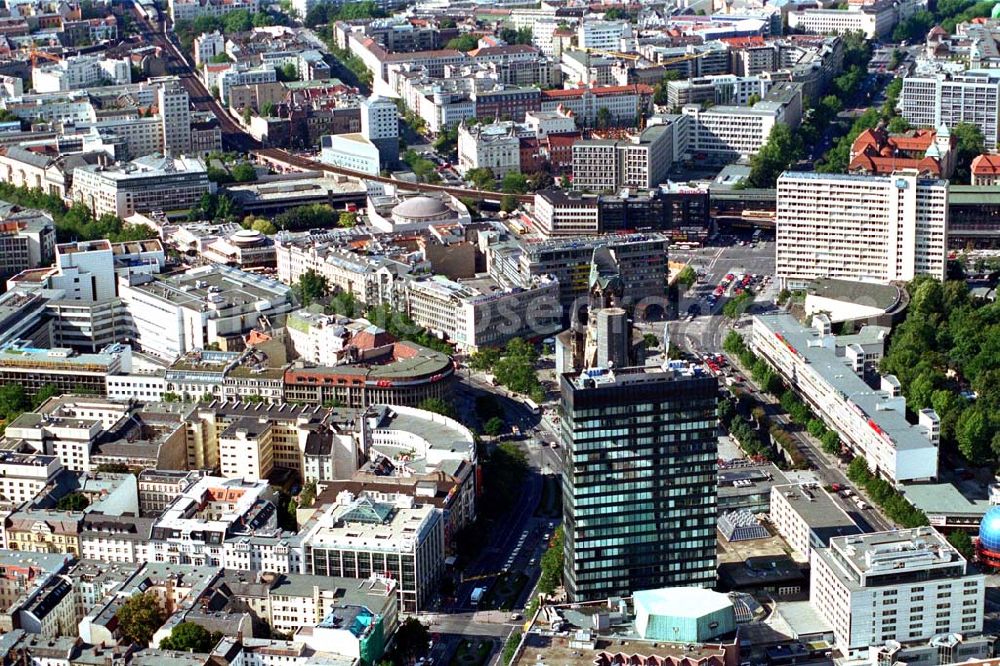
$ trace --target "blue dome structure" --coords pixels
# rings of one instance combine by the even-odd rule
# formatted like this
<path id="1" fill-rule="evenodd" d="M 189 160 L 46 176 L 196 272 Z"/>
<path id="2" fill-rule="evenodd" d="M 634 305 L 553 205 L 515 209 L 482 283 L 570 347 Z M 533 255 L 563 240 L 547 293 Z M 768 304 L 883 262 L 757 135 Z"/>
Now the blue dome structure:
<path id="1" fill-rule="evenodd" d="M 980 524 L 978 547 L 980 562 L 994 568 L 1000 568 L 1000 506 L 993 506 L 986 512 Z"/>

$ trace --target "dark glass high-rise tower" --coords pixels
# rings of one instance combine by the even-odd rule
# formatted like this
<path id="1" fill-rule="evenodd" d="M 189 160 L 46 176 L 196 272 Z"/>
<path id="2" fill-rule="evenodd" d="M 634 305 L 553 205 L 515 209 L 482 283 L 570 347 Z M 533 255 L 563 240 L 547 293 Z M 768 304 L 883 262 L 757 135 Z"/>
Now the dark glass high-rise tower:
<path id="1" fill-rule="evenodd" d="M 564 582 L 571 601 L 600 599 L 663 586 L 714 586 L 716 577 L 717 459 L 716 419 L 717 381 L 713 376 L 697 376 L 684 365 L 673 369 L 654 367 L 599 369 L 561 375 L 562 435 L 567 457 L 563 480 L 565 548 Z"/>

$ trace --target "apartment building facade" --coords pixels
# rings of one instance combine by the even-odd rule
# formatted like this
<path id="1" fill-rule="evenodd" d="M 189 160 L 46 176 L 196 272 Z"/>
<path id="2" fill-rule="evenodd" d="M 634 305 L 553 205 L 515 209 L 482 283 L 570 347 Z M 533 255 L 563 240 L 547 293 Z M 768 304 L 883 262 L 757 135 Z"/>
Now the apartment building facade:
<path id="1" fill-rule="evenodd" d="M 779 177 L 777 187 L 776 242 L 776 276 L 783 287 L 800 288 L 809 280 L 818 277 L 888 281 L 907 281 L 918 275 L 929 275 L 943 280 L 945 276 L 948 221 L 948 185 L 946 181 L 921 178 L 916 170 L 903 170 L 888 176 L 872 176 L 786 172 Z"/>

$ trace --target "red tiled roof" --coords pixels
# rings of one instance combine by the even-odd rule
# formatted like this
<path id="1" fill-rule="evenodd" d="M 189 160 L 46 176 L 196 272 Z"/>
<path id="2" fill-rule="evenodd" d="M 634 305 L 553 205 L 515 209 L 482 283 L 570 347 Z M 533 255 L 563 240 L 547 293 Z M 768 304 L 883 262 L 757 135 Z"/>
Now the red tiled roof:
<path id="1" fill-rule="evenodd" d="M 971 171 L 973 175 L 995 175 L 1000 174 L 1000 155 L 994 154 L 980 154 L 972 160 Z"/>
<path id="2" fill-rule="evenodd" d="M 860 154 L 853 159 L 847 170 L 852 172 L 861 171 L 868 173 L 885 175 L 900 169 L 915 169 L 921 173 L 937 176 L 941 174 L 939 160 L 932 158 L 904 158 L 876 155 Z"/>

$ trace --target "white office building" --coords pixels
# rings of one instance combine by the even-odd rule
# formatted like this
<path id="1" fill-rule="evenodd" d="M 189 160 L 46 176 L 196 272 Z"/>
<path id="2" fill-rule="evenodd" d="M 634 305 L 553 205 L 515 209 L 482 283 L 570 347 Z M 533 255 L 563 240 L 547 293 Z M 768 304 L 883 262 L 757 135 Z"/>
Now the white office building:
<path id="1" fill-rule="evenodd" d="M 539 276 L 524 288 L 502 289 L 490 280 L 455 282 L 443 276 L 436 275 L 426 279 L 409 279 L 405 281 L 405 295 L 408 314 L 416 324 L 446 337 L 464 350 L 473 350 L 483 347 L 501 347 L 514 337 L 536 337 L 552 335 L 560 330 L 561 309 L 558 305 L 559 293 L 559 281 L 549 276 Z"/>
<path id="2" fill-rule="evenodd" d="M 376 572 L 397 580 L 400 609 L 413 614 L 424 609 L 436 591 L 444 565 L 444 521 L 440 510 L 428 504 L 418 505 L 411 496 L 396 495 L 378 499 L 364 495 L 356 498 L 346 490 L 338 495 L 336 503 L 325 508 L 302 527 L 299 534 L 303 550 L 303 568 L 306 573 L 321 576 L 365 578 Z"/>
<path id="3" fill-rule="evenodd" d="M 776 275 L 782 287 L 801 288 L 812 278 L 823 277 L 881 281 L 907 281 L 920 274 L 945 279 L 948 218 L 948 185 L 946 181 L 921 179 L 916 170 L 904 170 L 885 176 L 874 176 L 788 172 L 779 177 L 777 187 L 776 240 Z"/>
<path id="4" fill-rule="evenodd" d="M 57 456 L 29 453 L 20 453 L 10 450 L 2 450 L 0 454 L 0 498 L 16 504 L 31 500 L 49 484 L 54 481 L 57 474 L 64 469 Z"/>
<path id="5" fill-rule="evenodd" d="M 941 534 L 930 526 L 887 532 L 831 538 L 829 548 L 814 549 L 811 563 L 810 604 L 832 628 L 837 647 L 847 658 L 867 658 L 870 646 L 896 641 L 901 643 L 924 641 L 943 634 L 977 634 L 983 631 L 985 576 L 970 571 L 966 560 Z"/>
<path id="6" fill-rule="evenodd" d="M 863 532 L 850 517 L 830 495 L 816 484 L 782 484 L 772 486 L 770 492 L 770 508 L 768 516 L 771 524 L 784 540 L 808 562 L 815 548 L 827 547 L 833 537 L 859 534 Z"/>
<path id="7" fill-rule="evenodd" d="M 274 65 L 263 65 L 252 68 L 245 68 L 237 65 L 233 65 L 217 75 L 217 82 L 220 92 L 220 96 L 224 105 L 228 105 L 230 100 L 230 92 L 234 87 L 267 83 L 273 83 L 278 80 Z"/>
<path id="8" fill-rule="evenodd" d="M 774 127 L 781 122 L 794 130 L 800 122 L 802 111 L 802 92 L 800 84 L 785 84 L 772 86 L 763 100 L 751 107 L 739 106 L 713 106 L 703 109 L 701 105 L 684 105 L 681 112 L 690 119 L 690 128 L 687 146 L 688 152 L 696 162 L 706 159 L 717 161 L 732 161 L 753 156 L 765 145 Z"/>
<path id="9" fill-rule="evenodd" d="M 690 123 L 686 116 L 669 116 L 655 118 L 646 129 L 626 140 L 617 141 L 605 139 L 576 141 L 572 147 L 573 189 L 595 192 L 615 191 L 623 187 L 646 189 L 654 188 L 664 181 L 673 164 L 683 154 Z"/>
<path id="10" fill-rule="evenodd" d="M 56 265 L 58 272 L 49 276 L 48 288 L 63 290 L 63 300 L 94 302 L 110 299 L 116 297 L 116 279 L 112 244 L 104 239 L 100 240 L 60 244 L 56 246 Z"/>
<path id="11" fill-rule="evenodd" d="M 126 59 L 107 59 L 94 55 L 80 55 L 68 57 L 55 63 L 45 63 L 32 68 L 32 85 L 35 93 L 42 93 L 75 90 L 89 86 L 129 84 L 131 80 L 130 62 Z"/>
<path id="12" fill-rule="evenodd" d="M 204 194 L 214 192 L 215 185 L 209 181 L 205 164 L 198 158 L 150 155 L 122 165 L 107 167 L 97 165 L 80 167 L 74 171 L 72 200 L 86 205 L 96 217 L 109 214 L 124 218 L 137 213 L 157 211 L 166 212 L 187 210 L 198 204 Z"/>
<path id="13" fill-rule="evenodd" d="M 321 146 L 320 161 L 326 164 L 359 171 L 376 176 L 380 173 L 380 153 L 378 147 L 361 133 L 349 133 L 347 134 L 327 135 L 321 136 Z"/>
<path id="14" fill-rule="evenodd" d="M 805 327 L 789 314 L 754 316 L 749 346 L 760 356 L 795 390 L 822 421 L 840 436 L 841 441 L 867 462 L 869 469 L 893 483 L 935 479 L 938 474 L 938 447 L 940 432 L 938 417 L 932 409 L 919 410 L 917 425 L 909 423 L 906 414 L 906 399 L 901 394 L 898 380 L 892 376 L 882 377 L 880 389 L 873 389 L 857 374 L 863 366 L 853 363 L 849 355 L 837 357 L 835 336 L 830 333 L 828 320 L 821 316 L 814 317 L 814 327 Z"/>
<path id="15" fill-rule="evenodd" d="M 900 113 L 911 125 L 919 127 L 939 127 L 943 125 L 953 128 L 960 123 L 975 124 L 983 134 L 985 148 L 990 151 L 996 149 L 1000 140 L 998 133 L 998 115 L 1000 111 L 1000 70 L 971 70 L 952 76 L 945 73 L 921 74 L 905 77 L 900 98 Z"/>
<path id="16" fill-rule="evenodd" d="M 183 274 L 166 277 L 147 275 L 132 276 L 128 284 L 120 284 L 120 296 L 129 314 L 135 334 L 135 342 L 145 351 L 157 357 L 171 362 L 192 349 L 202 349 L 213 343 L 225 344 L 235 342 L 259 324 L 262 316 L 276 318 L 293 310 L 291 289 L 274 280 L 221 265 L 197 267 Z"/>
<path id="17" fill-rule="evenodd" d="M 210 33 L 203 33 L 194 39 L 194 52 L 195 64 L 198 66 L 208 63 L 216 56 L 225 53 L 225 39 L 221 32 L 217 30 Z"/>
<path id="18" fill-rule="evenodd" d="M 831 34 L 841 35 L 860 32 L 869 40 L 888 34 L 897 22 L 897 12 L 893 3 L 884 1 L 867 6 L 852 5 L 846 10 L 835 8 L 806 8 L 787 12 L 788 28 L 801 32 L 824 35 Z"/>

